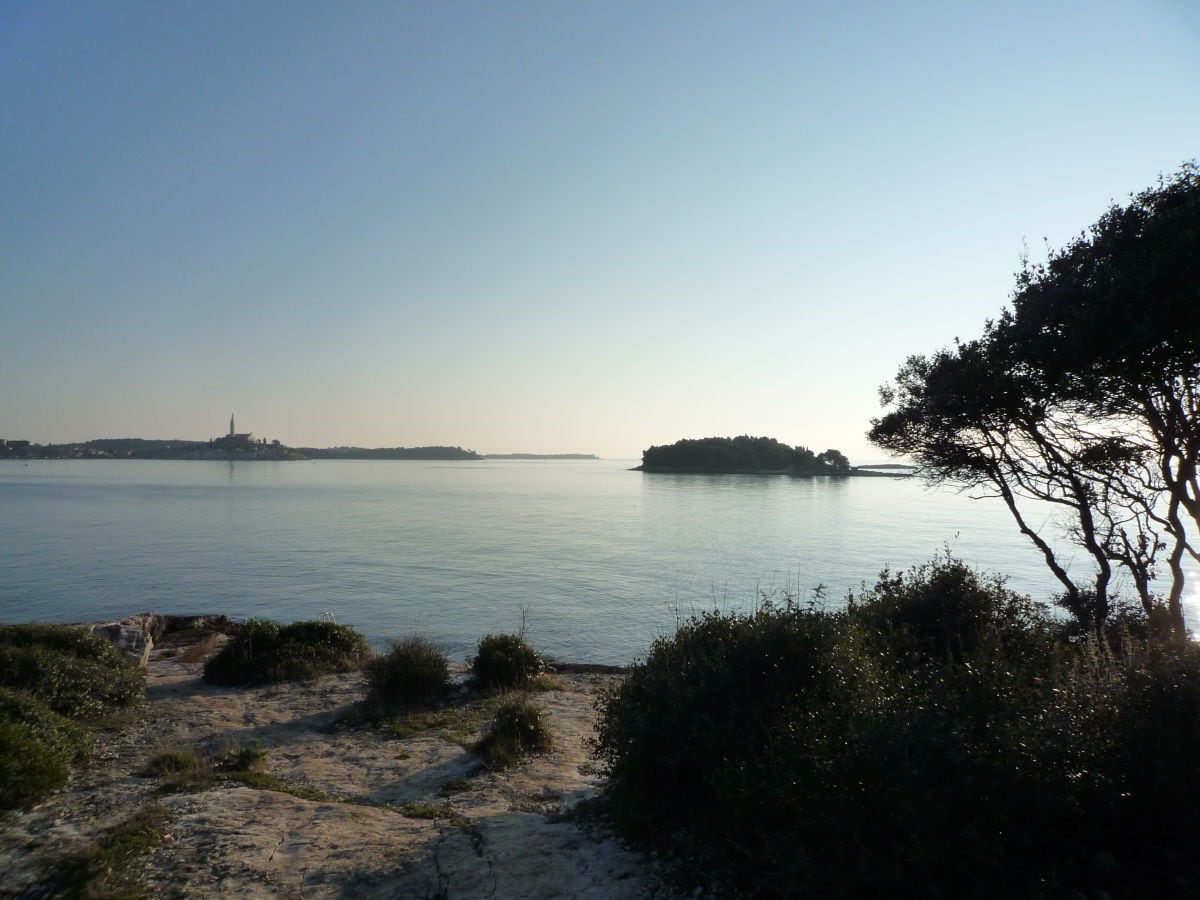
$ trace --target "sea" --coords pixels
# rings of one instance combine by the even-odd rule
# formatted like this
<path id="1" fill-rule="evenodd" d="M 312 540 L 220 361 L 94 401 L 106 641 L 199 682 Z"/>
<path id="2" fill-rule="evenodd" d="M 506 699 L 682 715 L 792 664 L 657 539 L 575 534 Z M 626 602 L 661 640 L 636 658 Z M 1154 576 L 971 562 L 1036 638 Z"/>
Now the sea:
<path id="1" fill-rule="evenodd" d="M 382 650 L 388 641 L 417 631 L 461 661 L 485 634 L 520 631 L 545 655 L 564 661 L 628 664 L 688 617 L 705 610 L 750 611 L 765 600 L 810 603 L 833 610 L 885 570 L 904 570 L 948 553 L 984 571 L 1005 576 L 1010 587 L 1044 601 L 1057 589 L 1039 554 L 1021 537 L 1000 502 L 928 487 L 918 478 L 648 474 L 631 470 L 636 460 L 568 460 L 227 462 L 122 460 L 0 460 L 0 621 L 98 622 L 148 610 L 166 614 L 217 613 L 285 622 L 322 617 L 355 627 Z M 1200 584 L 1193 577 L 1186 596 L 1190 623 L 1200 622 Z M 1051 535 L 1056 526 L 1048 512 L 1039 524 Z"/>

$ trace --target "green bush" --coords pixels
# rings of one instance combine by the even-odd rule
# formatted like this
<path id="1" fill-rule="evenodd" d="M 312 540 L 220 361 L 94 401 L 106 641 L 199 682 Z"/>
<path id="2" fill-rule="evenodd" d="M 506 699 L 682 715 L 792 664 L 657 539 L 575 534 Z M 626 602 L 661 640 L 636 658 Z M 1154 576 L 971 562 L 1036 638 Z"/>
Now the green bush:
<path id="1" fill-rule="evenodd" d="M 85 729 L 51 710 L 44 704 L 30 696 L 0 688 L 0 810 L 26 808 L 35 804 L 47 794 L 65 784 L 69 775 L 71 764 L 85 759 L 91 750 L 91 740 Z"/>
<path id="2" fill-rule="evenodd" d="M 544 752 L 552 747 L 552 737 L 544 712 L 523 695 L 516 695 L 504 699 L 497 708 L 492 722 L 487 732 L 473 748 L 490 768 L 497 769 L 514 765 L 523 757 L 531 753 Z"/>
<path id="3" fill-rule="evenodd" d="M 897 574 L 885 570 L 874 586 L 848 599 L 848 611 L 854 626 L 871 638 L 878 648 L 895 657 L 917 656 L 940 660 L 964 661 L 998 653 L 1024 659 L 1045 650 L 1055 629 L 1042 608 L 1027 597 L 1005 588 L 1003 578 L 982 576 L 963 563 L 948 556 Z"/>
<path id="4" fill-rule="evenodd" d="M 0 686 L 27 692 L 45 703 L 56 712 L 74 718 L 96 717 L 117 707 L 128 706 L 140 700 L 144 692 L 144 678 L 136 665 L 107 641 L 74 626 L 30 625 L 0 626 Z"/>
<path id="5" fill-rule="evenodd" d="M 37 646 L 78 658 L 96 661 L 114 668 L 132 664 L 128 658 L 109 641 L 93 634 L 83 626 L 42 623 L 28 623 L 24 624 L 0 625 L 0 645 L 19 647 Z"/>
<path id="6" fill-rule="evenodd" d="M 87 730 L 71 720 L 53 711 L 32 696 L 7 689 L 0 688 L 0 723 L 20 725 L 42 744 L 45 752 L 60 758 L 69 763 L 79 762 L 87 758 L 92 748 L 92 742 Z"/>
<path id="7" fill-rule="evenodd" d="M 204 681 L 227 686 L 245 686 L 287 681 L 307 681 L 335 671 L 346 671 L 360 668 L 370 656 L 366 638 L 352 628 L 325 621 L 303 621 L 285 625 L 269 620 L 248 620 L 225 646 L 204 665 Z"/>
<path id="8" fill-rule="evenodd" d="M 35 804 L 47 794 L 66 783 L 70 769 L 69 762 L 59 755 L 48 752 L 45 744 L 25 725 L 9 722 L 0 722 L 0 811 L 27 808 Z"/>
<path id="9" fill-rule="evenodd" d="M 709 817 L 716 828 L 724 817 L 731 782 L 767 748 L 781 722 L 795 710 L 798 715 L 829 691 L 828 662 L 841 618 L 790 606 L 783 608 L 767 607 L 747 616 L 708 612 L 683 623 L 674 636 L 656 639 L 646 659 L 633 667 L 619 687 L 603 695 L 595 748 L 606 763 L 613 809 L 626 827 L 654 829 L 687 825 Z"/>
<path id="10" fill-rule="evenodd" d="M 371 715 L 380 716 L 399 710 L 426 707 L 444 698 L 450 689 L 449 663 L 446 654 L 428 639 L 420 635 L 411 635 L 392 643 L 389 651 L 372 659 L 365 667 L 367 686 L 365 703 Z"/>
<path id="11" fill-rule="evenodd" d="M 656 641 L 646 659 L 601 700 L 596 746 L 609 776 L 607 806 L 617 822 L 636 836 L 678 835 L 683 852 L 736 895 L 838 897 L 901 895 L 955 897 L 1180 895 L 1200 886 L 1200 870 L 1187 837 L 1200 831 L 1200 652 L 1196 647 L 1134 639 L 1066 641 L 1029 601 L 947 558 L 898 576 L 885 574 L 838 614 L 769 606 L 750 615 L 707 613 L 682 624 L 676 635 Z"/>
<path id="12" fill-rule="evenodd" d="M 136 666 L 108 642 L 74 626 L 38 625 L 0 625 L 0 809 L 27 808 L 67 781 L 71 764 L 86 757 L 92 745 L 87 731 L 70 718 L 93 718 L 118 707 L 130 705 L 143 697 L 144 681 Z"/>
<path id="13" fill-rule="evenodd" d="M 471 661 L 472 673 L 477 681 L 488 688 L 506 690 L 525 686 L 544 669 L 544 664 L 541 658 L 520 635 L 510 634 L 493 635 L 489 633 L 479 642 L 477 654 Z"/>

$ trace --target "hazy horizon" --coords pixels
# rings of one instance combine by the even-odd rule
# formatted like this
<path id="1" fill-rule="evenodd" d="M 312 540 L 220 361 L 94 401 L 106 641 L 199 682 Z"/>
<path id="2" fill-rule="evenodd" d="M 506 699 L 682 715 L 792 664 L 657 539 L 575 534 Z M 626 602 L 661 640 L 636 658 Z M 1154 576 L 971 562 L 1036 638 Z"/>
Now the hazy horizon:
<path id="1" fill-rule="evenodd" d="M 1117 202 L 1200 154 L 1200 51 L 1200 6 L 1184 0 L 988 4 L 591 2 L 340 4 L 0 3 L 0 161 L 7 178 L 0 196 L 0 437 L 59 443 L 105 437 L 207 439 L 223 433 L 234 410 L 239 428 L 298 447 L 456 445 L 483 453 L 587 453 L 635 460 L 647 446 L 706 436 L 762 435 L 815 449 L 837 448 L 858 464 L 885 460 L 863 437 L 879 407 L 876 392 L 907 358 L 975 335 L 1006 303 L 1022 258 L 1068 242 Z"/>

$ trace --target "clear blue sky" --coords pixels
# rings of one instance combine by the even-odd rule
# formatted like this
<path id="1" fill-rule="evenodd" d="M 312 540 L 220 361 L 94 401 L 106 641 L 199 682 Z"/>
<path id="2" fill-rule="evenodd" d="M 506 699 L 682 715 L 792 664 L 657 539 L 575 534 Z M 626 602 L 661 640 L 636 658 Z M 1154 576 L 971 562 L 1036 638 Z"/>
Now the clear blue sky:
<path id="1" fill-rule="evenodd" d="M 456 444 L 482 451 L 578 451 L 623 458 L 680 438 L 749 433 L 845 452 L 857 463 L 881 459 L 862 436 L 879 410 L 876 391 L 907 357 L 974 334 L 1006 304 L 1025 244 L 1034 257 L 1072 238 L 1106 208 L 1200 154 L 1200 5 L 1192 0 L 1038 0 L 1034 2 L 519 2 L 0 2 L 0 437 L 60 441 L 105 437 L 214 437 L 235 411 L 239 427 L 298 446 Z"/>

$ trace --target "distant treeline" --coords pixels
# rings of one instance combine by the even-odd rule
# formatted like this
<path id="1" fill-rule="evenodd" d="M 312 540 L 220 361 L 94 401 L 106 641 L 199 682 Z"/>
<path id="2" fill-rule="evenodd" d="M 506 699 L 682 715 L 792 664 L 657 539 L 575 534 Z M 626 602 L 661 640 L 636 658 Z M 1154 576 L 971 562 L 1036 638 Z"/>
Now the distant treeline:
<path id="1" fill-rule="evenodd" d="M 480 460 L 485 458 L 476 452 L 458 447 L 440 446 L 427 446 L 408 448 L 399 447 L 391 448 L 371 448 L 349 447 L 321 448 L 297 448 L 297 452 L 309 459 L 396 459 L 419 460 Z"/>
<path id="2" fill-rule="evenodd" d="M 59 444 L 39 444 L 24 440 L 11 440 L 0 442 L 0 458 L 41 459 L 64 459 L 77 458 L 100 459 L 109 458 L 170 459 L 179 458 L 205 447 L 207 443 L 180 439 L 156 440 L 133 438 L 111 438 Z"/>
<path id="3" fill-rule="evenodd" d="M 211 451 L 211 442 L 174 439 L 112 438 L 65 444 L 37 444 L 23 440 L 0 441 L 0 458 L 35 459 L 94 459 L 115 458 L 138 459 L 188 459 L 207 458 L 203 454 Z M 261 447 L 255 445 L 251 448 L 259 459 L 401 459 L 424 460 L 482 460 L 482 455 L 459 447 L 433 446 L 406 448 L 373 448 L 347 447 L 323 448 L 294 448 L 273 444 Z"/>
<path id="4" fill-rule="evenodd" d="M 851 473 L 850 461 L 838 450 L 830 449 L 818 454 L 802 446 L 788 446 L 773 438 L 744 436 L 734 437 L 713 437 L 701 439 L 684 439 L 670 445 L 652 446 L 643 452 L 641 470 L 655 472 L 711 473 L 784 473 L 798 475 L 838 475 Z"/>

